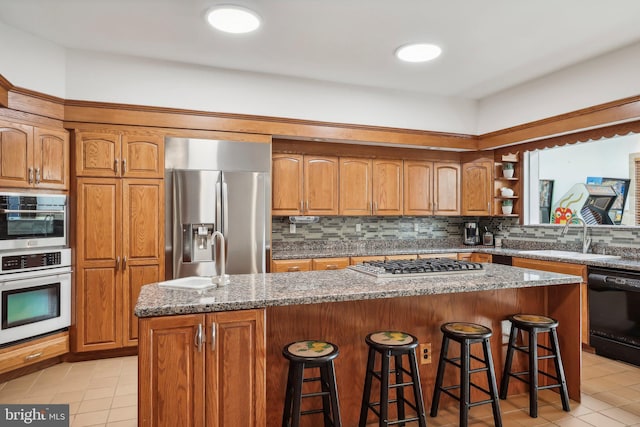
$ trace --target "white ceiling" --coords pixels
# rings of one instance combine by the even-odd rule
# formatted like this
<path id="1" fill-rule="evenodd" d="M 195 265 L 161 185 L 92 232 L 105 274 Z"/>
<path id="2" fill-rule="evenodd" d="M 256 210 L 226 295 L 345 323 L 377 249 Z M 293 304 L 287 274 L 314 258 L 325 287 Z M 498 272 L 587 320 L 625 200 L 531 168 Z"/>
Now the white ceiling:
<path id="1" fill-rule="evenodd" d="M 640 41 L 640 1 L 634 0 L 314 0 L 0 0 L 0 21 L 69 48 L 122 54 L 216 67 L 242 70 L 447 96 L 477 99 L 615 49 Z M 245 35 L 227 35 L 209 28 L 204 21 L 204 12 L 209 6 L 220 3 L 241 5 L 253 9 L 263 18 L 263 24 L 256 33 Z M 441 57 L 427 64 L 407 64 L 398 62 L 393 55 L 395 48 L 409 42 L 429 42 L 438 44 L 444 49 Z"/>

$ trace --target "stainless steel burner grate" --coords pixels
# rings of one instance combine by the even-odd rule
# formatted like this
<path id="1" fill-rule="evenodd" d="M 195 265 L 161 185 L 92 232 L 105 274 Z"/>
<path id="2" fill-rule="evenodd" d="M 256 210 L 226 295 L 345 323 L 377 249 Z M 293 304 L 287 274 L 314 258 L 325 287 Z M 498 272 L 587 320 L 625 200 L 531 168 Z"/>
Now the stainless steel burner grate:
<path id="1" fill-rule="evenodd" d="M 372 261 L 348 267 L 349 269 L 377 277 L 420 277 L 436 275 L 463 274 L 485 272 L 482 264 L 478 263 L 463 261 L 447 258 L 431 258 L 429 259 L 386 261 Z"/>

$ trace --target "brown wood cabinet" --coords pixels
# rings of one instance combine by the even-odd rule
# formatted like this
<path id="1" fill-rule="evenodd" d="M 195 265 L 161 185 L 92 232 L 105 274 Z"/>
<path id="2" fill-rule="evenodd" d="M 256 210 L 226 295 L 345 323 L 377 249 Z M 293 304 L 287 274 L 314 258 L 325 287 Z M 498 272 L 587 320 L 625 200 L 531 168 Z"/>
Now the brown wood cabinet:
<path id="1" fill-rule="evenodd" d="M 495 216 L 518 217 L 522 211 L 522 204 L 520 196 L 522 191 L 521 187 L 520 178 L 522 174 L 520 165 L 517 154 L 506 157 L 510 160 L 500 161 L 494 162 L 494 201 L 493 212 Z M 513 177 L 505 177 L 503 171 L 503 163 L 513 163 Z M 511 213 L 506 213 L 503 209 L 503 204 L 506 200 L 510 200 L 512 204 Z M 501 190 L 504 187 L 511 189 L 515 193 L 511 196 L 503 196 Z"/>
<path id="2" fill-rule="evenodd" d="M 338 158 L 327 156 L 310 156 L 283 154 L 272 154 L 272 215 L 338 215 Z"/>
<path id="3" fill-rule="evenodd" d="M 133 309 L 142 285 L 159 281 L 164 277 L 164 234 L 161 226 L 164 222 L 164 188 L 161 179 L 77 178 L 76 187 L 76 262 L 75 323 L 72 328 L 73 348 L 75 352 L 111 349 L 137 345 L 137 322 L 133 314 Z"/>
<path id="4" fill-rule="evenodd" d="M 68 332 L 62 332 L 14 345 L 0 349 L 0 373 L 4 373 L 55 357 L 63 355 L 69 352 L 69 336 Z"/>
<path id="5" fill-rule="evenodd" d="M 336 257 L 334 258 L 320 258 L 312 260 L 312 270 L 316 271 L 321 270 L 335 270 L 342 269 L 346 268 L 349 264 L 349 257 Z"/>
<path id="6" fill-rule="evenodd" d="M 74 134 L 75 152 L 75 164 L 76 176 L 93 177 L 159 178 L 164 178 L 164 135 L 153 131 L 144 132 L 122 131 L 90 131 L 76 130 Z"/>
<path id="7" fill-rule="evenodd" d="M 481 253 L 477 253 L 475 252 L 471 254 L 470 260 L 471 262 L 484 263 L 491 263 L 492 261 L 492 256 L 491 254 Z"/>
<path id="8" fill-rule="evenodd" d="M 311 271 L 312 259 L 292 259 L 290 260 L 272 260 L 271 265 L 271 273 L 286 272 Z"/>
<path id="9" fill-rule="evenodd" d="M 339 161 L 340 167 L 340 183 L 339 187 L 340 197 L 340 206 L 339 211 L 340 215 L 360 216 L 371 215 L 383 216 L 388 215 L 403 215 L 403 160 L 396 160 L 355 158 L 341 157 Z"/>
<path id="10" fill-rule="evenodd" d="M 56 130 L 37 127 L 5 121 L 0 121 L 0 186 L 26 188 L 33 188 L 63 190 L 69 190 L 69 134 L 63 129 Z"/>
<path id="11" fill-rule="evenodd" d="M 246 310 L 240 311 L 140 319 L 138 418 L 140 427 L 202 427 L 206 426 L 223 427 L 262 426 L 266 424 L 266 377 L 265 310 Z"/>
<path id="12" fill-rule="evenodd" d="M 491 207 L 493 194 L 492 190 L 493 186 L 493 178 L 492 173 L 494 166 L 494 162 L 482 161 L 462 163 L 462 215 L 479 216 L 487 216 L 492 214 Z"/>
<path id="13" fill-rule="evenodd" d="M 574 275 L 582 277 L 581 290 L 582 312 L 581 335 L 583 345 L 589 346 L 589 318 L 588 314 L 587 281 L 588 279 L 587 266 L 578 264 L 530 259 L 514 257 L 511 264 L 516 267 L 535 269 L 545 271 Z"/>
<path id="14" fill-rule="evenodd" d="M 444 163 L 437 162 L 404 160 L 404 215 L 460 215 L 460 165 L 456 163 Z"/>

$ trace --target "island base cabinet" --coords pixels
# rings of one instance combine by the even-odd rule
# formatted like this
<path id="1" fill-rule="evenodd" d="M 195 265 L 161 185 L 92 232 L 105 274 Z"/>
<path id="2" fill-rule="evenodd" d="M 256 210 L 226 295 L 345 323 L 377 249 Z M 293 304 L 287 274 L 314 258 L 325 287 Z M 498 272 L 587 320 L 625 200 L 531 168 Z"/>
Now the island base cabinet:
<path id="1" fill-rule="evenodd" d="M 139 319 L 139 426 L 151 427 L 170 426 L 244 427 L 266 425 L 266 362 L 264 310 L 246 310 L 240 311 L 190 315 L 145 318 Z"/>

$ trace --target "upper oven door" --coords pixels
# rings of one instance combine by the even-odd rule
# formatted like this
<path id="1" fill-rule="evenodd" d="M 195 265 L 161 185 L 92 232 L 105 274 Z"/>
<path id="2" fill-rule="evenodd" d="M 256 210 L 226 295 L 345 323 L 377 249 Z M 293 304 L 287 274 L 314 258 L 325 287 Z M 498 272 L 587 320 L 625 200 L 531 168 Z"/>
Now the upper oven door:
<path id="1" fill-rule="evenodd" d="M 0 193 L 0 249 L 16 249 L 41 247 L 67 246 L 67 195 L 16 193 Z"/>

